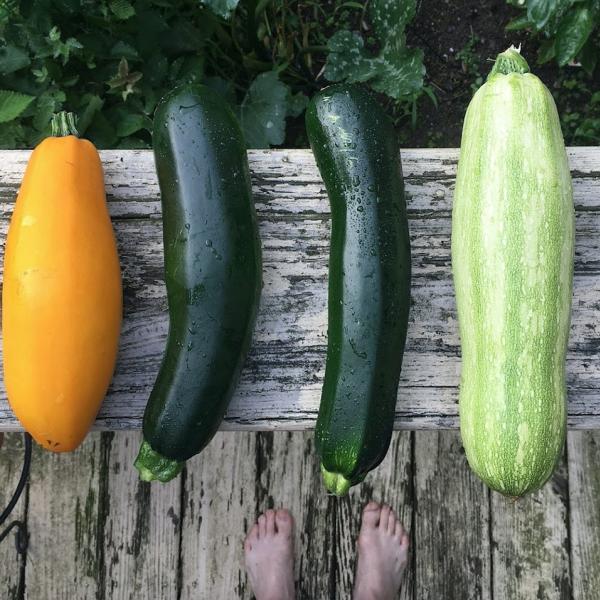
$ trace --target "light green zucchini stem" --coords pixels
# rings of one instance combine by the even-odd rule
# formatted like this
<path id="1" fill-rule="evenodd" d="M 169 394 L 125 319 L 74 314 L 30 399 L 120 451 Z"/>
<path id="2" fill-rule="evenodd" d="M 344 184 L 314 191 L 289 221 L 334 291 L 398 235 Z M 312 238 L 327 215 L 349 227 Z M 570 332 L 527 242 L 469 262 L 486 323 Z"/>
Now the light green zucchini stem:
<path id="1" fill-rule="evenodd" d="M 488 77 L 488 79 L 496 75 L 501 74 L 518 73 L 522 74 L 527 73 L 530 71 L 528 63 L 520 53 L 519 49 L 513 46 L 498 55 L 494 65 Z"/>
<path id="2" fill-rule="evenodd" d="M 52 137 L 63 137 L 73 135 L 79 138 L 79 134 L 76 128 L 77 117 L 73 112 L 61 111 L 52 115 L 51 124 Z"/>
<path id="3" fill-rule="evenodd" d="M 322 464 L 321 466 L 321 470 L 325 487 L 331 493 L 339 497 L 346 495 L 352 485 L 352 482 L 345 478 L 342 474 L 328 471 Z"/>
<path id="4" fill-rule="evenodd" d="M 135 468 L 139 471 L 140 477 L 143 481 L 152 481 L 157 480 L 163 482 L 167 482 L 177 476 L 182 469 L 185 463 L 176 461 L 163 456 L 154 450 L 145 439 L 141 446 L 137 457 L 134 463 Z"/>

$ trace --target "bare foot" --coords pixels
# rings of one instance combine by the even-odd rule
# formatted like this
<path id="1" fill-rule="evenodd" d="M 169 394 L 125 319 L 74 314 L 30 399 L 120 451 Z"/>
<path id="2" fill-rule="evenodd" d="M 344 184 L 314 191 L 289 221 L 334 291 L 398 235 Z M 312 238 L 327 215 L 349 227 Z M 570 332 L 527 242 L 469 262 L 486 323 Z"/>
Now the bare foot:
<path id="1" fill-rule="evenodd" d="M 363 510 L 362 523 L 357 545 L 358 558 L 353 596 L 353 600 L 393 600 L 396 596 L 400 586 L 407 559 L 409 539 L 402 525 L 388 505 L 380 505 L 375 502 L 369 502 Z"/>
<path id="2" fill-rule="evenodd" d="M 293 570 L 293 546 L 292 533 L 294 524 L 292 515 L 285 509 L 276 510 L 268 510 L 260 516 L 248 534 L 244 545 L 246 566 L 252 589 L 257 600 L 293 600 L 295 596 Z"/>

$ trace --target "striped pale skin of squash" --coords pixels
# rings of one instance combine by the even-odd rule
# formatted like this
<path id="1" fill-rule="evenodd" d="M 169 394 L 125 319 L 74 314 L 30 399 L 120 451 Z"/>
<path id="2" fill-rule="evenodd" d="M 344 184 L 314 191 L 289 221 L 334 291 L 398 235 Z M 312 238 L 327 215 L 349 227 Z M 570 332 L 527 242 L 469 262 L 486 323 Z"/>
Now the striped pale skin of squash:
<path id="1" fill-rule="evenodd" d="M 574 250 L 574 212 L 571 179 L 557 111 L 552 96 L 542 82 L 531 73 L 517 49 L 512 48 L 500 54 L 486 83 L 477 91 L 468 108 L 464 124 L 452 217 L 452 260 L 462 351 L 462 365 L 459 407 L 462 439 L 470 466 L 488 486 L 510 497 L 519 497 L 542 486 L 551 475 L 562 452 L 566 429 L 565 359 L 570 323 Z"/>

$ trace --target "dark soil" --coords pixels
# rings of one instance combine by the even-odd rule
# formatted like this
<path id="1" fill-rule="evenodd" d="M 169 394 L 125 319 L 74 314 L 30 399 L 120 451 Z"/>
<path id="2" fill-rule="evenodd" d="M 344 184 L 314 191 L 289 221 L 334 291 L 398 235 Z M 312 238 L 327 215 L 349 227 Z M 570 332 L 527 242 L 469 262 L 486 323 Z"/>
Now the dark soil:
<path id="1" fill-rule="evenodd" d="M 408 45 L 423 48 L 428 78 L 438 100 L 437 108 L 425 97 L 420 101 L 417 125 L 413 131 L 407 126 L 401 133 L 404 146 L 421 147 L 425 146 L 454 147 L 459 145 L 463 118 L 473 92 L 472 85 L 477 86 L 477 77 L 485 79 L 497 54 L 508 48 L 512 44 L 522 46 L 521 50 L 531 68 L 551 88 L 560 73 L 555 64 L 540 66 L 535 63 L 540 42 L 525 32 L 506 32 L 505 25 L 522 12 L 508 4 L 503 0 L 421 0 L 417 15 L 408 32 Z M 459 54 L 474 36 L 477 41 L 473 45 L 473 63 L 461 60 Z"/>

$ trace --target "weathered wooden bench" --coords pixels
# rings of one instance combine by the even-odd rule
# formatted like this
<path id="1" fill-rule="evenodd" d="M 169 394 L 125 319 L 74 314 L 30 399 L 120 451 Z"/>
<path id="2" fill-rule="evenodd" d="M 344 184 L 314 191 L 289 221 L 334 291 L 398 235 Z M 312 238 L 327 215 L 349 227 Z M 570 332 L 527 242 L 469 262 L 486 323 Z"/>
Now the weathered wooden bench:
<path id="1" fill-rule="evenodd" d="M 250 151 L 249 158 L 263 247 L 264 279 L 262 302 L 253 345 L 237 391 L 222 427 L 228 430 L 309 429 L 315 425 L 325 361 L 329 207 L 323 184 L 310 152 L 306 150 Z M 450 217 L 458 151 L 454 149 L 404 150 L 403 157 L 412 243 L 413 281 L 410 326 L 396 410 L 395 428 L 425 429 L 458 427 L 457 390 L 460 367 L 460 352 L 450 265 Z M 108 200 L 118 240 L 124 280 L 124 318 L 119 359 L 115 377 L 96 422 L 96 429 L 139 429 L 145 404 L 157 373 L 167 332 L 159 192 L 151 151 L 102 151 Z M 600 337 L 600 148 L 571 148 L 569 154 L 573 175 L 577 227 L 573 313 L 568 358 L 569 426 L 573 428 L 600 428 Z M 5 235 L 15 198 L 29 155 L 29 151 L 0 151 L 1 235 Z M 0 430 L 19 430 L 19 425 L 9 408 L 4 391 L 0 397 Z"/>

